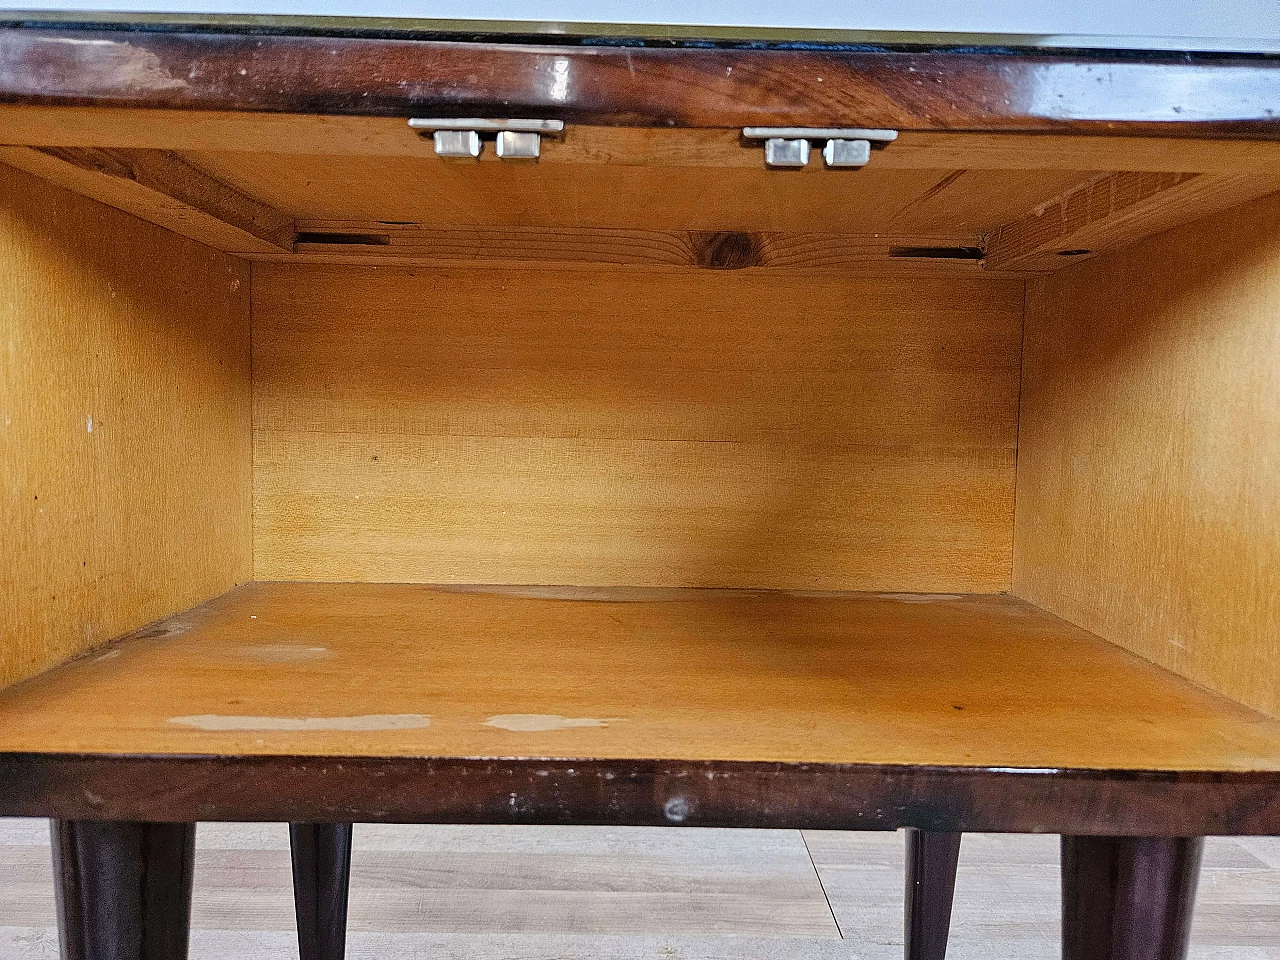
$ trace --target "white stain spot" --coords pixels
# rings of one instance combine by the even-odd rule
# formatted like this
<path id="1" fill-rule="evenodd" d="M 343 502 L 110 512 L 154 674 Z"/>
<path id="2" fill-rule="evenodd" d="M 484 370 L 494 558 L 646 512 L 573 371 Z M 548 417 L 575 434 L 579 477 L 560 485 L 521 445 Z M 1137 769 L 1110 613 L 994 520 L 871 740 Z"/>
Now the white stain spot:
<path id="1" fill-rule="evenodd" d="M 109 661 L 118 658 L 121 654 L 121 649 L 112 649 L 94 658 L 94 662 L 100 662 Z"/>
<path id="2" fill-rule="evenodd" d="M 87 432 L 91 434 L 93 431 L 94 426 L 93 422 L 93 418 L 91 416 L 87 418 L 86 426 Z"/>
<path id="3" fill-rule="evenodd" d="M 557 58 L 553 61 L 551 73 L 552 81 L 548 93 L 550 99 L 562 103 L 568 100 L 570 89 L 570 74 L 571 66 L 569 61 L 564 58 Z"/>
<path id="4" fill-rule="evenodd" d="M 99 48 L 93 57 L 77 60 L 77 76 L 91 89 L 106 87 L 122 89 L 132 94 L 150 90 L 172 90 L 188 86 L 187 81 L 172 75 L 157 55 L 126 40 L 51 37 L 38 39 L 34 42 Z M 32 73 L 29 85 L 35 88 L 42 80 L 37 71 Z"/>
<path id="5" fill-rule="evenodd" d="M 613 722 L 617 722 L 622 718 L 573 718 L 556 715 L 530 714 L 506 714 L 493 716 L 484 721 L 483 725 L 515 732 L 542 732 L 576 728 L 606 727 Z"/>
<path id="6" fill-rule="evenodd" d="M 689 816 L 689 807 L 687 802 L 684 798 L 678 797 L 674 797 L 667 800 L 664 806 L 664 816 L 669 822 L 676 823 L 681 823 Z"/>
<path id="7" fill-rule="evenodd" d="M 425 728 L 430 726 L 430 716 L 415 714 L 370 715 L 338 717 L 276 717 L 221 715 L 208 714 L 169 718 L 169 724 L 212 732 L 235 731 L 283 731 L 292 732 L 337 731 L 364 732 Z"/>

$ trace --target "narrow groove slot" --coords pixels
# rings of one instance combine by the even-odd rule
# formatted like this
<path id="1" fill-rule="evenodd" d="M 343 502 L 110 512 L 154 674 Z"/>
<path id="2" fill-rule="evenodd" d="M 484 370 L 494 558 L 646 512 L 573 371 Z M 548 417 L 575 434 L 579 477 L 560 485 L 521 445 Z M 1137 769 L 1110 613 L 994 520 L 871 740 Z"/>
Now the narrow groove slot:
<path id="1" fill-rule="evenodd" d="M 982 260 L 985 255 L 981 247 L 923 247 L 905 246 L 903 247 L 890 247 L 889 256 L 895 258 L 937 259 L 956 260 Z"/>
<path id="2" fill-rule="evenodd" d="M 390 245 L 390 236 L 386 234 L 360 233 L 306 232 L 299 232 L 296 238 L 297 244 L 364 245 Z"/>

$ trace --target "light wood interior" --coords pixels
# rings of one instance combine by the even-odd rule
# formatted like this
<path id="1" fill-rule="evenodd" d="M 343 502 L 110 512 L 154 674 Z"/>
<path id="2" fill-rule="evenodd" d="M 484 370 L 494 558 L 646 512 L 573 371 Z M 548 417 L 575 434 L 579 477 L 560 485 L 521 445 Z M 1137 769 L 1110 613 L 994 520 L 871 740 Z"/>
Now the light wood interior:
<path id="1" fill-rule="evenodd" d="M 0 551 L 0 685 L 22 678 L 143 624 L 227 590 L 251 577 L 249 270 L 246 263 L 0 166 L 0 451 L 3 545 Z"/>
<path id="2" fill-rule="evenodd" d="M 1033 281 L 1028 288 L 1019 445 L 1014 592 L 1152 660 L 1267 713 L 1280 715 L 1280 198 L 1271 198 L 1165 233 L 1128 250 Z"/>
<path id="3" fill-rule="evenodd" d="M 1280 496 L 1278 199 L 1280 143 L 906 133 L 859 171 L 768 171 L 736 132 L 571 128 L 536 164 L 443 162 L 402 120 L 0 106 L 3 219 L 0 314 L 16 333 L 4 354 L 5 580 L 1 685 L 255 577 L 262 579 L 725 587 L 984 594 L 1009 591 L 1263 713 L 1280 714 Z M 956 600 L 973 631 L 895 617 L 917 608 L 861 599 L 791 609 L 797 599 L 741 600 L 709 651 L 751 634 L 752 615 L 774 603 L 787 606 L 786 643 L 805 644 L 926 644 L 926 674 L 948 665 L 946 642 L 990 665 L 1011 651 L 1048 684 L 1031 647 L 1091 652 L 1084 635 L 1011 600 Z M 1146 714 L 1169 740 L 1130 739 L 1173 766 L 1254 762 L 1219 750 L 1214 717 L 1142 698 L 1147 668 L 1114 651 L 1091 679 L 1117 700 L 1051 691 L 1113 724 L 1089 759 L 1122 766 L 1129 721 Z M 454 594 L 320 591 L 301 586 L 278 593 L 289 604 L 392 603 L 455 604 Z M 996 730 L 993 705 L 982 757 L 1076 756 L 1034 732 L 1023 746 Z M 188 642 L 231 643 L 236 632 L 217 617 L 138 669 L 180 664 Z M 977 742 L 948 728 L 919 755 L 959 758 Z M 699 605 L 682 600 L 635 627 L 670 633 Z M 521 599 L 518 616 L 551 617 L 563 604 Z M 59 675 L 108 694 L 83 664 Z M 90 711 L 90 700 L 60 687 L 61 708 Z M 1031 688 L 985 674 L 1019 704 Z M 212 609 L 277 596 L 259 586 Z M 711 747 L 699 732 L 661 742 Z M 251 659 L 237 670 L 288 677 Z M 476 616 L 507 618 L 492 597 Z M 820 713 L 825 682 L 808 675 Z"/>
<path id="4" fill-rule="evenodd" d="M 137 638 L 23 684 L 0 698 L 0 751 L 128 752 L 172 754 L 598 758 L 935 764 L 945 766 L 1280 771 L 1280 724 L 1206 691 L 1010 596 L 801 595 L 773 592 L 669 590 L 443 589 L 412 585 L 255 583 L 145 630 Z"/>
<path id="5" fill-rule="evenodd" d="M 765 170 L 760 145 L 745 144 L 738 130 L 658 130 L 570 125 L 563 139 L 547 139 L 538 164 L 501 162 L 490 147 L 474 162 L 443 161 L 401 118 L 269 115 L 0 105 L 1 160 L 230 252 L 276 260 L 335 259 L 427 263 L 488 258 L 573 260 L 699 265 L 690 234 L 743 233 L 766 254 L 734 265 L 843 271 L 870 262 L 881 272 L 1029 272 L 1050 270 L 1280 188 L 1280 144 L 1265 142 L 904 132 L 860 170 L 826 170 L 818 159 L 801 171 Z M 902 257 L 908 248 L 976 251 L 980 259 Z M 341 247 L 307 240 L 314 233 L 346 234 Z M 557 239 L 548 246 L 529 232 L 551 229 Z"/>
<path id="6" fill-rule="evenodd" d="M 255 393 L 255 572 L 258 579 L 725 586 L 996 592 L 1010 587 L 1014 470 L 1023 289 L 1020 281 L 799 278 L 772 273 L 604 268 L 593 270 L 300 267 L 259 264 L 253 274 Z"/>

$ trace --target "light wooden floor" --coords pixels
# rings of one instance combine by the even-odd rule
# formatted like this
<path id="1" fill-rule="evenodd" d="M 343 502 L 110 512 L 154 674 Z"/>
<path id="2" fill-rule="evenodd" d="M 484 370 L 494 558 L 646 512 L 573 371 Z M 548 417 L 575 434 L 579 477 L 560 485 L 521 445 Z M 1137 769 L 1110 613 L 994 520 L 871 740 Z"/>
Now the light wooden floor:
<path id="1" fill-rule="evenodd" d="M 408 827 L 358 825 L 351 910 L 349 960 L 406 960 L 426 957 L 489 960 L 612 960 L 647 958 L 690 960 L 884 960 L 901 958 L 902 836 L 890 834 L 674 829 Z M 281 825 L 200 825 L 192 960 L 286 960 L 295 956 L 286 829 Z M 968 835 L 963 847 L 949 960 L 1035 960 L 1058 957 L 1057 840 L 1053 837 Z M 1280 960 L 1280 838 L 1210 840 L 1195 918 L 1192 956 L 1201 960 Z M 57 949 L 46 822 L 0 819 L 0 959 L 56 960 Z"/>

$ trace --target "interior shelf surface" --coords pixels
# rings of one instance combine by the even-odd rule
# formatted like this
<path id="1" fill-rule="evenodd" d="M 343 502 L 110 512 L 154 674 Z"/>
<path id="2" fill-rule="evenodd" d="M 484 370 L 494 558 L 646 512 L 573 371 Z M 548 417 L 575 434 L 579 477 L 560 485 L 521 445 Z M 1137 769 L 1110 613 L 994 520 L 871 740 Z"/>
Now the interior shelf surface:
<path id="1" fill-rule="evenodd" d="M 0 752 L 245 756 L 649 759 L 927 765 L 993 768 L 1209 771 L 1280 771 L 1280 724 L 1180 678 L 1011 596 L 628 588 L 445 587 L 420 584 L 251 583 L 0 693 Z"/>

